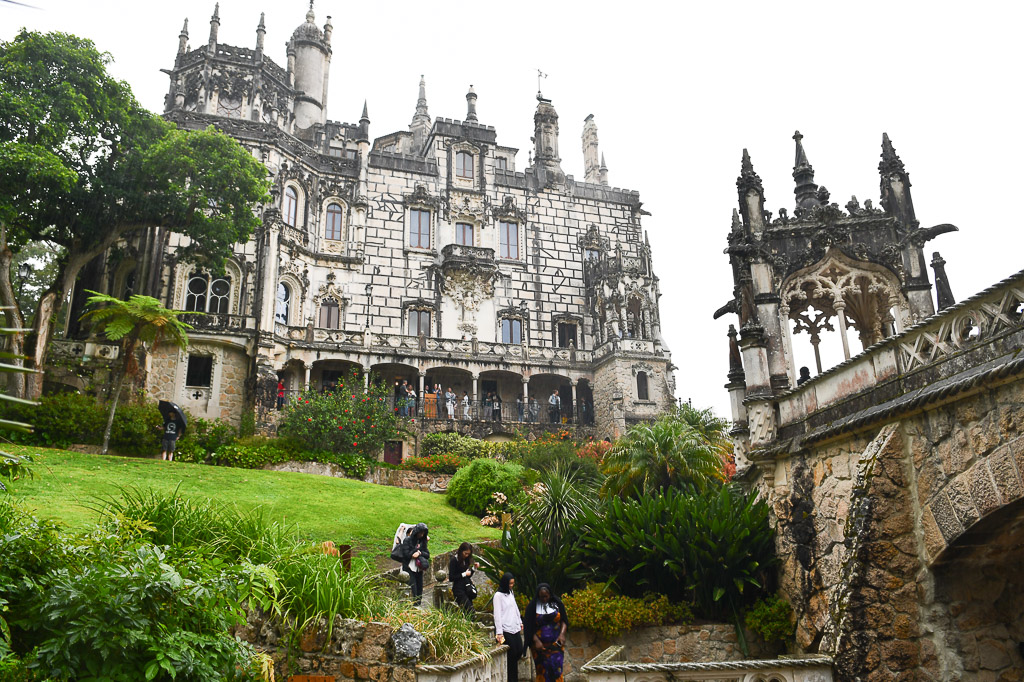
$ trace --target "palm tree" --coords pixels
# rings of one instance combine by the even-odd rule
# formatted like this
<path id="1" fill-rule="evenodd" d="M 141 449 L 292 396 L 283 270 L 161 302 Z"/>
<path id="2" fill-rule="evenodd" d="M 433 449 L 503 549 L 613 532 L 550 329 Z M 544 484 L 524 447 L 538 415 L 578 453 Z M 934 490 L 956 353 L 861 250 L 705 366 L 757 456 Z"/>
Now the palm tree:
<path id="1" fill-rule="evenodd" d="M 714 416 L 710 409 L 702 410 L 683 404 L 649 424 L 644 423 L 633 426 L 605 457 L 602 469 L 607 477 L 602 489 L 603 496 L 618 495 L 624 497 L 635 497 L 656 492 L 690 485 L 701 488 L 709 484 L 726 480 L 725 465 L 729 460 L 731 445 L 728 435 L 728 422 Z"/>
<path id="2" fill-rule="evenodd" d="M 114 385 L 113 394 L 109 403 L 108 417 L 103 440 L 103 454 L 107 453 L 114 416 L 125 378 L 138 372 L 136 352 L 139 344 L 155 346 L 161 341 L 166 340 L 184 350 L 188 345 L 187 331 L 193 329 L 190 325 L 178 319 L 179 312 L 163 308 L 155 298 L 134 294 L 126 301 L 92 291 L 87 291 L 91 295 L 87 302 L 91 309 L 80 318 L 95 323 L 108 340 L 122 342 L 121 353 L 123 360 Z"/>

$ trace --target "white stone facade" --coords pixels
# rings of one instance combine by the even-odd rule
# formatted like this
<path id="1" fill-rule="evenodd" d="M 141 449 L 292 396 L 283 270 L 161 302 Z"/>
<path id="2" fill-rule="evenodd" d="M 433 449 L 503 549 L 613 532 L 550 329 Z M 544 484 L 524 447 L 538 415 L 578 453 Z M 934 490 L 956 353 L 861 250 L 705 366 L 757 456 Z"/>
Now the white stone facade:
<path id="1" fill-rule="evenodd" d="M 325 104 L 330 61 L 330 20 L 320 31 L 311 10 L 289 43 L 287 69 L 263 56 L 261 20 L 255 51 L 216 44 L 217 14 L 208 45 L 189 51 L 184 29 L 171 79 L 165 116 L 185 129 L 215 125 L 237 139 L 267 166 L 274 201 L 263 208 L 263 227 L 248 244 L 238 245 L 225 275 L 198 273 L 174 256 L 182 238 L 171 234 L 161 256 L 160 296 L 169 307 L 211 313 L 195 320 L 194 347 L 218 356 L 233 352 L 249 359 L 247 397 L 227 416 L 221 400 L 198 414 L 238 418 L 253 405 L 264 422 L 275 402 L 279 377 L 290 392 L 331 383 L 340 371 L 373 372 L 387 381 L 408 380 L 421 398 L 437 382 L 475 400 L 470 421 L 491 417 L 480 402 L 493 390 L 503 399 L 502 422 L 489 428 L 496 435 L 515 429 L 507 423 L 530 422 L 528 406 L 519 417 L 517 397 L 538 399 L 541 419 L 590 428 L 594 437 L 616 436 L 632 421 L 651 418 L 675 400 L 671 358 L 660 331 L 658 282 L 641 224 L 639 193 L 607 186 L 607 169 L 587 175 L 598 182 L 578 183 L 559 169 L 557 114 L 549 101 L 538 97 L 533 165 L 517 173 L 516 149 L 498 145 L 494 128 L 476 122 L 476 95 L 470 90 L 466 121 L 429 117 L 424 82 L 410 129 L 371 140 L 366 107 L 358 125 L 327 121 Z M 163 357 L 156 392 L 192 405 L 187 368 L 163 367 Z M 225 363 L 215 358 L 210 394 L 224 396 Z M 132 265 L 111 266 L 110 289 L 124 288 Z M 587 159 L 597 154 L 596 125 L 587 119 Z M 563 408 L 557 420 L 549 420 L 548 398 L 558 389 Z M 465 417 L 419 406 L 425 418 Z"/>

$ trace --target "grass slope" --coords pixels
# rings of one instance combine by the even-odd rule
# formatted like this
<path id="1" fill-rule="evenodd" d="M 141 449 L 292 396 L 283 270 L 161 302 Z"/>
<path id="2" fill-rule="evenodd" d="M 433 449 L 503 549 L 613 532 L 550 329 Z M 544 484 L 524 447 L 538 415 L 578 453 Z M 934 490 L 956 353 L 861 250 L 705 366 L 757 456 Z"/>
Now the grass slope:
<path id="1" fill-rule="evenodd" d="M 432 552 L 448 551 L 462 542 L 497 538 L 498 530 L 480 526 L 478 520 L 447 505 L 442 495 L 371 484 L 352 480 L 296 473 L 226 468 L 156 460 L 85 454 L 53 449 L 8 445 L 4 449 L 15 454 L 32 454 L 34 478 L 13 482 L 11 495 L 34 509 L 37 516 L 60 520 L 72 528 L 84 529 L 98 518 L 91 508 L 98 496 L 117 496 L 120 489 L 132 486 L 166 492 L 177 490 L 182 497 L 210 499 L 244 508 L 263 506 L 271 518 L 296 525 L 304 538 L 318 541 L 331 540 L 339 544 L 353 544 L 376 555 L 389 554 L 393 535 L 399 523 L 425 522 L 430 528 Z"/>

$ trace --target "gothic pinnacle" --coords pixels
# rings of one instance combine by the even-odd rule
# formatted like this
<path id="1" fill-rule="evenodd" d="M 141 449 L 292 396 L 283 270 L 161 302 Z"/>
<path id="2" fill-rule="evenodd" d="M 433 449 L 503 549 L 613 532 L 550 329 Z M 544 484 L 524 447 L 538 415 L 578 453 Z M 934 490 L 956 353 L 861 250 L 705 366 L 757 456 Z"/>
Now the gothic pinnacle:
<path id="1" fill-rule="evenodd" d="M 802 144 L 803 135 L 797 130 L 794 134 L 792 139 L 796 140 L 796 154 L 794 166 L 796 167 L 803 166 L 810 166 L 809 162 Z"/>
<path id="2" fill-rule="evenodd" d="M 362 111 L 361 117 L 361 121 L 365 120 L 365 121 L 369 122 L 368 113 L 368 109 L 367 100 L 364 99 L 364 105 Z"/>
<path id="3" fill-rule="evenodd" d="M 476 104 L 477 96 L 472 85 L 470 85 L 469 90 L 466 96 L 467 102 L 467 112 L 466 121 L 471 122 L 477 122 L 478 120 L 476 109 Z"/>
<path id="4" fill-rule="evenodd" d="M 896 171 L 901 172 L 905 171 L 903 163 L 896 153 L 889 137 L 887 133 L 883 132 L 881 161 L 879 165 L 879 171 L 883 173 Z"/>
<path id="5" fill-rule="evenodd" d="M 429 116 L 428 111 L 425 87 L 425 77 L 421 73 L 421 78 L 419 84 L 418 98 L 416 108 L 416 114 L 419 115 Z"/>
<path id="6" fill-rule="evenodd" d="M 741 191 L 745 191 L 749 189 L 755 189 L 761 194 L 763 194 L 763 189 L 760 178 L 755 172 L 747 149 L 745 147 L 743 151 L 741 165 L 741 173 L 737 180 L 737 186 Z"/>
<path id="7" fill-rule="evenodd" d="M 808 160 L 802 142 L 803 136 L 799 131 L 795 131 L 793 138 L 795 142 L 795 163 L 792 174 L 795 182 L 794 193 L 796 197 L 796 207 L 805 209 L 820 205 L 821 202 L 817 199 L 818 187 L 814 182 L 814 171 Z"/>

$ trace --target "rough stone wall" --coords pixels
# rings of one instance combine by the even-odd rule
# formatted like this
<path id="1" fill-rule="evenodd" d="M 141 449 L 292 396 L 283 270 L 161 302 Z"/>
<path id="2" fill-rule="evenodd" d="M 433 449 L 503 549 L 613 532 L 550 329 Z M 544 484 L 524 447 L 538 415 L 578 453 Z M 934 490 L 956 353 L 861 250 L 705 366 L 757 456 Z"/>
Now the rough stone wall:
<path id="1" fill-rule="evenodd" d="M 367 482 L 384 485 L 427 492 L 444 493 L 453 475 L 406 470 L 399 470 L 379 468 L 369 470 L 364 480 Z"/>
<path id="2" fill-rule="evenodd" d="M 388 645 L 394 630 L 390 625 L 383 623 L 365 622 L 337 617 L 330 629 L 323 620 L 314 627 L 307 628 L 300 638 L 298 655 L 289 660 L 283 631 L 279 624 L 249 612 L 246 625 L 235 628 L 235 635 L 267 652 L 273 658 L 276 679 L 287 680 L 290 674 L 309 674 L 334 676 L 336 680 L 371 680 L 375 682 L 415 682 L 416 677 L 414 665 L 394 663 Z"/>
<path id="3" fill-rule="evenodd" d="M 615 357 L 599 365 L 595 371 L 593 388 L 594 406 L 599 438 L 617 438 L 623 434 L 628 426 L 639 421 L 654 419 L 672 404 L 673 395 L 668 385 L 669 374 L 666 362 L 651 362 L 649 358 Z M 637 374 L 640 370 L 648 374 L 648 400 L 640 400 L 637 391 Z"/>
<path id="4" fill-rule="evenodd" d="M 608 640 L 586 629 L 570 628 L 566 640 L 566 656 L 563 673 L 568 675 L 612 645 L 621 645 L 625 647 L 624 660 L 639 663 L 703 662 L 742 660 L 744 657 L 738 645 L 735 629 L 731 624 L 707 623 L 705 624 L 653 626 L 633 629 Z M 776 652 L 748 632 L 746 635 L 751 656 L 757 658 L 774 656 Z M 530 672 L 532 678 L 532 661 L 529 662 Z"/>
<path id="5" fill-rule="evenodd" d="M 804 652 L 834 653 L 838 680 L 1022 680 L 1024 662 L 1016 643 L 1024 639 L 1021 593 L 1024 526 L 1019 502 L 1024 491 L 1024 381 L 993 387 L 853 436 L 824 443 L 790 455 L 763 469 L 758 485 L 769 495 L 779 528 L 780 590 L 792 601 L 797 619 L 797 646 Z"/>
<path id="6" fill-rule="evenodd" d="M 178 349 L 165 343 L 154 349 L 151 355 L 151 360 L 147 376 L 147 391 L 154 399 L 174 401 L 175 397 L 176 376 L 178 365 Z"/>

